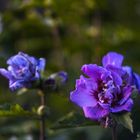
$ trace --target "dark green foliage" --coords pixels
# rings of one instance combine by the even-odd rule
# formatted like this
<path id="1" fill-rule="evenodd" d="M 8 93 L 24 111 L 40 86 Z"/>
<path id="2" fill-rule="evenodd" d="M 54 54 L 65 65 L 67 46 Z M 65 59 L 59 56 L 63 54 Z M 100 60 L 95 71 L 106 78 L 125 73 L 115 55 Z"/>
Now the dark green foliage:
<path id="1" fill-rule="evenodd" d="M 100 125 L 96 122 L 94 122 L 85 118 L 82 114 L 79 114 L 75 112 L 71 112 L 67 114 L 64 116 L 65 117 L 59 119 L 51 128 L 52 129 L 58 129 L 73 128 L 87 126 L 89 126 Z"/>
<path id="2" fill-rule="evenodd" d="M 123 113 L 125 114 L 115 115 L 114 116 L 117 123 L 122 125 L 126 128 L 129 129 L 133 134 L 133 124 L 131 123 L 133 123 L 131 118 L 130 117 L 131 114 L 129 113 Z"/>

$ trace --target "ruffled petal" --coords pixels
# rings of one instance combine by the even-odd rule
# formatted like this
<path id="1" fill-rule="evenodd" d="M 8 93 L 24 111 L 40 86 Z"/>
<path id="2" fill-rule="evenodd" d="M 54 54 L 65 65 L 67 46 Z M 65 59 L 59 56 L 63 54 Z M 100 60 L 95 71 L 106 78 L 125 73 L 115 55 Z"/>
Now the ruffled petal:
<path id="1" fill-rule="evenodd" d="M 108 65 L 113 65 L 117 67 L 120 67 L 122 64 L 123 60 L 123 56 L 120 54 L 113 52 L 111 52 L 109 53 L 103 57 L 102 62 L 103 66 L 106 67 Z"/>
<path id="2" fill-rule="evenodd" d="M 113 80 L 115 84 L 120 86 L 121 84 L 122 86 L 122 81 L 123 83 L 122 78 L 126 73 L 126 72 L 121 69 L 111 65 L 109 65 L 105 68 L 108 68 L 106 69 L 110 71 L 113 78 Z"/>
<path id="3" fill-rule="evenodd" d="M 75 103 L 82 107 L 87 106 L 94 106 L 98 103 L 97 102 L 94 96 L 94 88 L 98 88 L 94 86 L 91 86 L 95 83 L 94 82 L 87 79 L 82 76 L 81 77 L 78 81 L 77 79 L 76 88 L 76 90 L 72 91 L 70 94 L 70 99 Z"/>
<path id="4" fill-rule="evenodd" d="M 20 66 L 21 67 L 22 66 L 23 67 L 27 66 L 25 67 L 28 67 L 30 62 L 29 62 L 25 56 L 20 54 L 19 52 L 17 55 L 11 57 L 7 60 L 7 64 L 12 66 L 16 68 Z"/>
<path id="5" fill-rule="evenodd" d="M 122 85 L 123 82 L 121 77 L 117 74 L 113 72 L 112 73 L 113 80 L 115 84 L 115 85 L 119 86 Z"/>
<path id="6" fill-rule="evenodd" d="M 114 113 L 121 112 L 122 111 L 126 111 L 130 112 L 133 106 L 133 101 L 134 100 L 131 99 L 127 100 L 127 102 L 125 104 L 121 105 L 117 105 L 114 107 L 110 108 L 111 112 Z"/>
<path id="7" fill-rule="evenodd" d="M 95 64 L 87 64 L 83 65 L 81 69 L 84 73 L 85 74 L 90 77 L 94 79 L 95 81 L 101 78 L 101 75 L 105 73 L 106 71 L 103 67 L 99 66 L 98 66 Z"/>
<path id="8" fill-rule="evenodd" d="M 76 88 L 79 87 L 79 86 L 84 88 L 89 91 L 93 91 L 97 90 L 98 86 L 96 81 L 94 79 L 90 78 L 86 78 L 82 75 L 81 74 L 80 79 L 76 80 Z"/>
<path id="9" fill-rule="evenodd" d="M 122 98 L 119 102 L 120 105 L 124 104 L 130 97 L 132 93 L 132 89 L 133 91 L 132 87 L 128 86 L 129 87 L 124 87 L 122 93 Z"/>
<path id="10" fill-rule="evenodd" d="M 86 117 L 94 120 L 98 120 L 105 117 L 109 114 L 109 110 L 105 109 L 104 109 L 99 105 L 94 106 L 96 107 L 83 107 L 84 112 L 85 116 Z"/>

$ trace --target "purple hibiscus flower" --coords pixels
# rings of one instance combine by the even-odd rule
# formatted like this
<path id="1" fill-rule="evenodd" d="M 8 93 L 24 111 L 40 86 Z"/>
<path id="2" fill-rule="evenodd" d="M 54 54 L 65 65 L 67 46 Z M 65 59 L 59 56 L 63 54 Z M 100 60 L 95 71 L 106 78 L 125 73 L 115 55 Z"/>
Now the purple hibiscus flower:
<path id="1" fill-rule="evenodd" d="M 82 74 L 80 77 L 81 78 L 76 81 L 76 89 L 70 93 L 70 98 L 71 100 L 82 108 L 86 117 L 95 120 L 99 120 L 107 116 L 111 113 L 117 113 L 126 111 L 129 112 L 131 111 L 133 105 L 133 101 L 130 96 L 131 96 L 133 88 L 132 87 L 134 79 L 126 67 L 122 67 L 123 56 L 114 52 L 111 52 L 104 56 L 102 61 L 103 65 L 103 68 L 102 66 L 98 66 L 95 64 L 82 65 L 82 71 L 86 76 L 85 78 Z"/>
<path id="2" fill-rule="evenodd" d="M 8 79 L 9 79 L 9 86 L 11 90 L 15 90 L 24 87 L 30 87 L 32 83 L 33 82 L 40 79 L 40 75 L 41 71 L 43 71 L 45 67 L 45 59 L 42 58 L 38 59 L 37 59 L 22 52 L 19 52 L 17 55 L 13 56 L 9 59 L 7 60 L 7 64 L 9 65 L 7 70 L 3 68 L 0 68 L 0 73 Z"/>

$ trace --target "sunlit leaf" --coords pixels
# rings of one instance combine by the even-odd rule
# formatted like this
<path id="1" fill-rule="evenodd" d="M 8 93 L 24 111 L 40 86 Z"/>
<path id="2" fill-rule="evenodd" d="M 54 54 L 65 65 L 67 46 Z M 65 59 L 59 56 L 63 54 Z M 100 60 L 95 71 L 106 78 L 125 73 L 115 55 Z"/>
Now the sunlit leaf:
<path id="1" fill-rule="evenodd" d="M 19 104 L 13 105 L 9 106 L 11 105 L 6 104 L 2 106 L 1 104 L 0 109 L 0 117 L 10 117 L 14 116 L 12 117 L 17 116 L 18 118 L 18 116 L 22 117 L 25 116 L 23 117 L 30 116 L 37 116 L 35 112 L 33 111 L 28 111 L 23 109 Z"/>

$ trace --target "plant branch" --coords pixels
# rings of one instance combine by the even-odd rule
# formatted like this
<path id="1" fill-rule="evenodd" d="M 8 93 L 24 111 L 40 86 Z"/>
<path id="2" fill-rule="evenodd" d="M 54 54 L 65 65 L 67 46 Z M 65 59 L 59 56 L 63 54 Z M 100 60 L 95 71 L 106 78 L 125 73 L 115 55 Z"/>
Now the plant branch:
<path id="1" fill-rule="evenodd" d="M 40 110 L 41 108 L 40 122 L 40 140 L 46 140 L 46 136 L 45 131 L 46 130 L 45 127 L 45 118 L 44 109 L 46 104 L 45 95 L 42 91 L 40 95 L 41 99 L 41 103 Z"/>
<path id="2" fill-rule="evenodd" d="M 117 125 L 116 125 L 112 127 L 112 140 L 117 140 Z"/>

